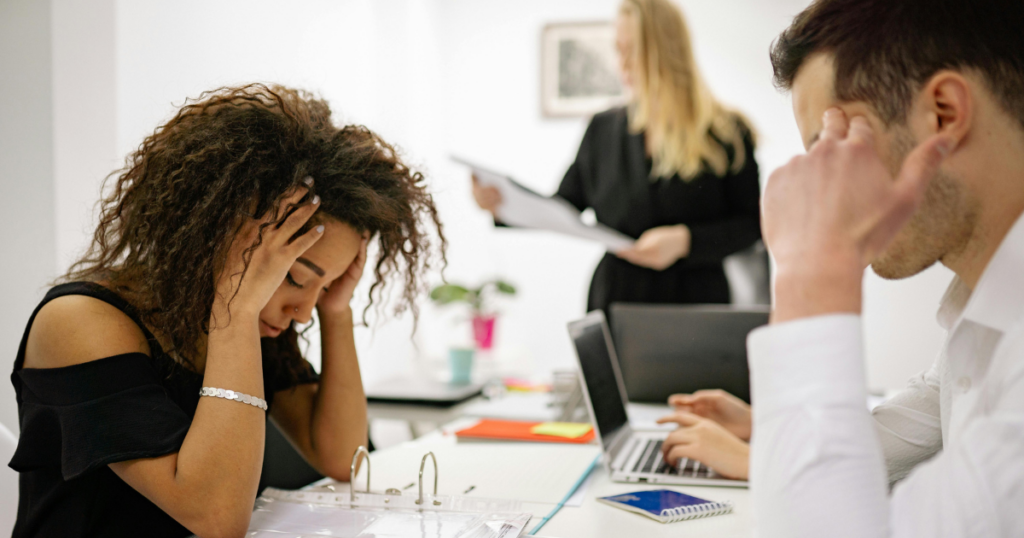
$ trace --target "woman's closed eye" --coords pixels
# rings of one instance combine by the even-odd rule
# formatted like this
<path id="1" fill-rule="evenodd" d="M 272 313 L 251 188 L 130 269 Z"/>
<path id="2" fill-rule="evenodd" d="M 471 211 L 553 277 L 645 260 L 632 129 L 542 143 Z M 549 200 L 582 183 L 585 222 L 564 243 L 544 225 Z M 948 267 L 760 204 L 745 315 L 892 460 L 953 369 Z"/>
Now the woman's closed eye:
<path id="1" fill-rule="evenodd" d="M 300 289 L 302 289 L 306 286 L 302 286 L 304 285 L 298 283 L 292 276 L 290 272 L 289 272 L 287 273 L 286 274 L 286 282 L 290 285 L 294 287 Z"/>

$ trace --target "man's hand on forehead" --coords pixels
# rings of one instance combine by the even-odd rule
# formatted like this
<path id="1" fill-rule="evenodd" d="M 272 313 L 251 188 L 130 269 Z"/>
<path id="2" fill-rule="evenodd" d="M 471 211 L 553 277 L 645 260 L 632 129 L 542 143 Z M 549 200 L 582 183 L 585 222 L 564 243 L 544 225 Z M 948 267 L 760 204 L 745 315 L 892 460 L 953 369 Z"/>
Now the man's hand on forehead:
<path id="1" fill-rule="evenodd" d="M 828 313 L 859 312 L 862 274 L 868 264 L 882 253 L 915 211 L 943 159 L 952 149 L 954 141 L 946 135 L 934 135 L 909 153 L 898 176 L 894 179 L 876 151 L 873 129 L 864 117 L 854 117 L 851 121 L 839 108 L 829 108 L 824 115 L 822 129 L 806 155 L 796 157 L 771 175 L 764 194 L 764 235 L 777 266 L 775 322 Z"/>

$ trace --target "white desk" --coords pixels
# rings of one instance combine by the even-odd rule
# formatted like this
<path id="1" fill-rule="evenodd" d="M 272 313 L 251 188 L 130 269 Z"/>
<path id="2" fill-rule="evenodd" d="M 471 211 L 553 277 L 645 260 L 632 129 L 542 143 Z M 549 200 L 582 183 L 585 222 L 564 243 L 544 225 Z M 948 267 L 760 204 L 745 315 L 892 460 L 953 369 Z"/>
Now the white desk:
<path id="1" fill-rule="evenodd" d="M 557 538 L 594 537 L 662 537 L 685 538 L 690 537 L 713 538 L 735 538 L 752 536 L 752 526 L 749 504 L 749 490 L 737 488 L 649 485 L 615 483 L 610 481 L 606 468 L 602 466 L 595 470 L 581 507 L 564 507 L 538 532 L 538 536 Z M 649 518 L 600 503 L 595 498 L 634 491 L 666 488 L 673 489 L 699 497 L 717 501 L 730 500 L 735 506 L 732 513 L 718 516 L 674 523 L 663 524 Z M 537 523 L 531 520 L 530 530 Z"/>
<path id="2" fill-rule="evenodd" d="M 752 535 L 748 491 L 742 488 L 666 486 L 692 495 L 717 501 L 731 500 L 736 506 L 731 514 L 675 523 L 663 524 L 640 515 L 599 503 L 595 498 L 644 489 L 663 489 L 665 485 L 625 484 L 611 482 L 605 468 L 601 465 L 593 473 L 584 495 L 582 504 L 577 507 L 565 506 L 539 531 L 538 536 L 555 538 L 648 537 L 674 537 L 729 538 L 748 537 Z M 401 459 L 404 467 L 410 452 L 417 455 L 440 443 L 456 443 L 454 436 L 435 431 L 420 438 L 391 448 L 377 451 L 371 457 L 374 490 L 390 487 L 408 487 L 416 479 L 413 471 L 418 463 L 394 476 L 389 476 L 393 460 Z M 534 516 L 526 530 L 532 530 L 537 523 L 554 508 L 554 503 L 523 503 L 523 510 Z M 444 490 L 445 463 L 441 465 L 439 472 L 442 494 L 449 493 Z M 463 419 L 445 428 L 449 431 L 459 428 L 472 419 Z M 665 410 L 659 406 L 651 406 L 645 410 L 654 416 Z M 345 493 L 349 492 L 349 484 L 333 484 L 338 492 Z M 494 445 L 482 443 L 472 445 L 483 451 Z M 359 491 L 366 486 L 358 479 L 356 486 Z M 390 457 L 401 454 L 402 458 Z"/>

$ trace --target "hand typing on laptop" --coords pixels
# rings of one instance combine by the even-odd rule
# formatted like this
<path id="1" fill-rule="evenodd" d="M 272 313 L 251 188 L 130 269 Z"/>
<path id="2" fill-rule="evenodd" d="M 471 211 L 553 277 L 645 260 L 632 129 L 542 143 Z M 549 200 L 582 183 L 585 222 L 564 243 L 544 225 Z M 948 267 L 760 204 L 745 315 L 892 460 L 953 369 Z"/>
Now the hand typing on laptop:
<path id="1" fill-rule="evenodd" d="M 724 477 L 747 480 L 749 471 L 749 442 L 751 430 L 751 414 L 749 405 L 729 393 L 719 390 L 703 390 L 691 394 L 677 394 L 670 397 L 669 402 L 677 411 L 673 414 L 659 419 L 658 423 L 676 423 L 680 427 L 667 437 L 661 447 L 664 460 L 668 462 L 676 462 L 683 458 L 696 460 L 712 468 Z"/>
<path id="2" fill-rule="evenodd" d="M 669 397 L 668 402 L 676 411 L 685 411 L 714 421 L 744 441 L 749 441 L 751 437 L 751 428 L 752 422 L 750 405 L 734 395 L 719 389 L 697 391 L 692 394 L 675 394 Z"/>
<path id="3" fill-rule="evenodd" d="M 672 419 L 686 426 L 673 433 L 668 451 L 662 450 L 671 432 L 634 429 L 629 421 L 626 408 L 627 396 L 611 337 L 603 312 L 599 310 L 590 313 L 583 319 L 570 323 L 568 328 L 576 350 L 583 381 L 583 393 L 605 456 L 605 461 L 613 481 L 684 485 L 711 485 L 733 487 L 747 487 L 746 479 L 733 478 L 747 475 L 746 453 L 749 449 L 743 441 L 716 422 L 685 411 Z M 717 406 L 702 406 L 692 401 L 699 409 L 717 409 Z M 728 405 L 728 399 L 717 398 Z M 665 459 L 670 452 L 673 459 Z M 722 406 L 727 412 L 730 406 Z"/>

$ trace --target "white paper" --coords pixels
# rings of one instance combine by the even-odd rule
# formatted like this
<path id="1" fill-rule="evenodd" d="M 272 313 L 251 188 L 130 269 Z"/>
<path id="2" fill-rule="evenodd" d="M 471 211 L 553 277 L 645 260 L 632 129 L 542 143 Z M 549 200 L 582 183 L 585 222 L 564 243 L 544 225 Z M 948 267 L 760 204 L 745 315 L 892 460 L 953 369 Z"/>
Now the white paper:
<path id="1" fill-rule="evenodd" d="M 497 209 L 496 217 L 506 224 L 513 226 L 546 230 L 598 242 L 611 251 L 618 251 L 631 247 L 634 242 L 632 238 L 607 226 L 599 224 L 588 226 L 582 222 L 579 211 L 566 201 L 557 197 L 544 197 L 531 192 L 518 185 L 507 176 L 486 169 L 457 157 L 451 157 L 454 161 L 469 167 L 482 185 L 497 188 L 502 197 L 502 202 Z"/>

